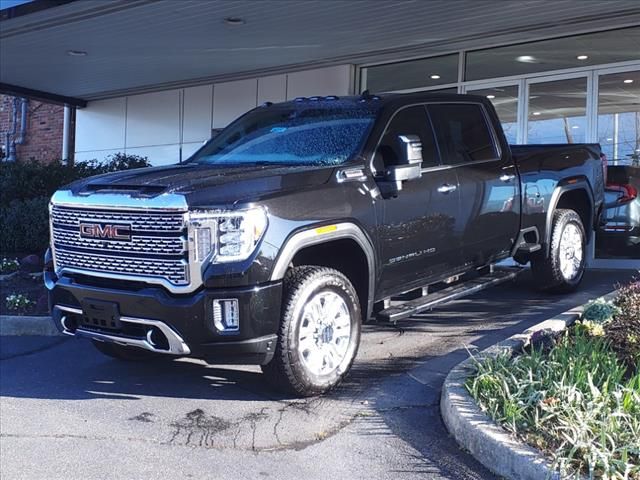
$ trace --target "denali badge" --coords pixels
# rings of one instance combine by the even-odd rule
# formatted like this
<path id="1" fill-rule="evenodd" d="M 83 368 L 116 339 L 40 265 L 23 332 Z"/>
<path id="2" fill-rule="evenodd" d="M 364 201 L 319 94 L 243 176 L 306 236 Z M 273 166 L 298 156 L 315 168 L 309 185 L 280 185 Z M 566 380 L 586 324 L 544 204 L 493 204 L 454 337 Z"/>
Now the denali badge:
<path id="1" fill-rule="evenodd" d="M 80 223 L 80 236 L 83 238 L 90 238 L 103 239 L 127 241 L 131 240 L 131 225 L 117 224 L 91 223 Z"/>

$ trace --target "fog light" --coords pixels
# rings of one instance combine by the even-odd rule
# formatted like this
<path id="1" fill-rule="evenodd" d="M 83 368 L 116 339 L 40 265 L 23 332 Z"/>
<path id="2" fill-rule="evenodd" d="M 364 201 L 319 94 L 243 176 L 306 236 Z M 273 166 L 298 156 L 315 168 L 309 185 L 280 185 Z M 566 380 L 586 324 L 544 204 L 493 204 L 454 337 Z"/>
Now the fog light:
<path id="1" fill-rule="evenodd" d="M 234 332 L 239 330 L 239 308 L 237 299 L 215 299 L 213 302 L 213 314 L 214 324 L 217 330 L 221 332 Z"/>

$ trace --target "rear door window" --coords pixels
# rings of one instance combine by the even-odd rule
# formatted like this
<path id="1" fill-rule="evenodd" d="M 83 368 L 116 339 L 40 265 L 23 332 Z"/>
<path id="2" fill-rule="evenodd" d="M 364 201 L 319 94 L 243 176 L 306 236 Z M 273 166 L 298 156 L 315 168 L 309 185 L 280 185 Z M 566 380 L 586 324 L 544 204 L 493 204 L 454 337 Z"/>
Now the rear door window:
<path id="1" fill-rule="evenodd" d="M 498 158 L 498 152 L 481 104 L 433 104 L 428 106 L 428 111 L 435 129 L 442 156 L 443 163 L 452 165 L 490 160 Z"/>

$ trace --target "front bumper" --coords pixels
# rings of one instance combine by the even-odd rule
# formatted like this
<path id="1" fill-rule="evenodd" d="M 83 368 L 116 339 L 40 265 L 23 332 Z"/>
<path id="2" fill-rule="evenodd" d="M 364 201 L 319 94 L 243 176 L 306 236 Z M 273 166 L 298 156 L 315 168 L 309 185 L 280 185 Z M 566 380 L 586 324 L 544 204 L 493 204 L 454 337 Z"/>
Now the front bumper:
<path id="1" fill-rule="evenodd" d="M 267 364 L 273 356 L 281 310 L 282 282 L 274 282 L 248 287 L 234 288 L 202 289 L 189 295 L 173 295 L 160 287 L 112 281 L 107 285 L 94 279 L 78 276 L 56 278 L 52 271 L 45 273 L 45 283 L 49 291 L 49 304 L 56 327 L 64 334 L 138 347 L 161 353 L 202 358 L 211 363 L 230 364 Z M 238 332 L 218 332 L 213 323 L 213 299 L 238 298 L 240 327 Z M 91 301 L 117 305 L 118 323 L 115 327 L 87 324 L 82 307 Z"/>

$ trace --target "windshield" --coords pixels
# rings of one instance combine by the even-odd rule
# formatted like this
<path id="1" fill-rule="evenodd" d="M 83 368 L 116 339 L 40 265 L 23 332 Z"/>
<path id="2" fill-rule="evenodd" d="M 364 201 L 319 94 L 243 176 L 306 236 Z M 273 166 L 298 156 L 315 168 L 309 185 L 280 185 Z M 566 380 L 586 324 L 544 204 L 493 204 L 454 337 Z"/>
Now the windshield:
<path id="1" fill-rule="evenodd" d="M 259 164 L 312 165 L 336 165 L 344 162 L 356 154 L 367 135 L 374 121 L 375 113 L 370 107 L 349 102 L 332 101 L 330 105 L 306 102 L 299 104 L 288 104 L 263 107 L 250 112 L 233 123 L 193 155 L 189 161 L 197 163 L 228 165 Z"/>

